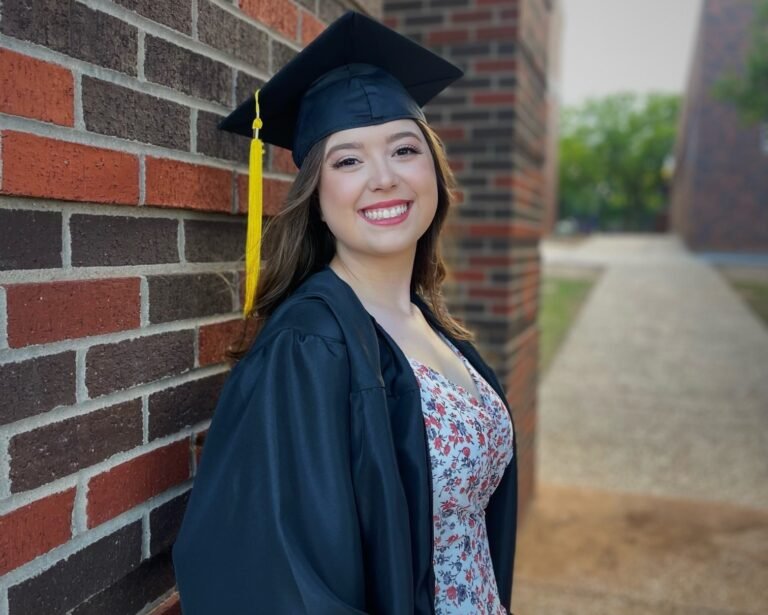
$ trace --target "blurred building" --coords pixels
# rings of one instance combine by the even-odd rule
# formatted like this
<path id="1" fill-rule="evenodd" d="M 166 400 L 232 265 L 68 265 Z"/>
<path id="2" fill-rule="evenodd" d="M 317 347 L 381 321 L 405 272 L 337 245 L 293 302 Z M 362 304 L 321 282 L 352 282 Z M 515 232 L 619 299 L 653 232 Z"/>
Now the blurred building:
<path id="1" fill-rule="evenodd" d="M 697 251 L 768 252 L 768 127 L 764 126 L 742 124 L 735 108 L 715 100 L 711 93 L 714 83 L 727 73 L 741 70 L 744 65 L 750 37 L 750 23 L 754 13 L 754 2 L 743 0 L 703 0 L 699 28 L 679 130 L 671 198 L 670 216 L 671 230 L 678 233 L 690 248 Z"/>

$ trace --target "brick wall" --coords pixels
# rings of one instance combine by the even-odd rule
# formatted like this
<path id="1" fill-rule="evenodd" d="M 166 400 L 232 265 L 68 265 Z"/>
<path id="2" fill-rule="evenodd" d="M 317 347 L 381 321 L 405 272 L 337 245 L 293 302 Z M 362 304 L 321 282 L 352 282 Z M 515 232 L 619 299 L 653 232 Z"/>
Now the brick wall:
<path id="1" fill-rule="evenodd" d="M 444 140 L 464 198 L 451 215 L 446 249 L 454 274 L 446 289 L 451 311 L 461 317 L 478 336 L 480 349 L 504 382 L 516 421 L 520 470 L 520 509 L 523 514 L 533 493 L 538 351 L 537 313 L 539 306 L 540 263 L 538 245 L 541 235 L 548 230 L 547 204 L 555 197 L 547 188 L 547 160 L 549 133 L 550 75 L 551 23 L 558 24 L 559 3 L 548 0 L 384 0 L 384 22 L 436 51 L 462 68 L 466 75 L 429 105 L 427 116 Z"/>
<path id="2" fill-rule="evenodd" d="M 227 371 L 222 349 L 238 328 L 248 141 L 216 131 L 216 122 L 348 7 L 331 2 L 279 0 L 2 0 L 0 7 L 0 615 L 178 613 L 170 554 L 196 466 L 196 443 L 208 422 Z M 267 151 L 265 211 L 275 211 L 295 170 L 287 151 Z M 358 5 L 373 11 L 375 1 Z"/>
<path id="3" fill-rule="evenodd" d="M 724 73 L 742 70 L 749 37 L 749 26 L 753 13 L 753 3 L 743 0 L 706 0 L 703 4 L 697 39 L 676 146 L 676 165 L 672 188 L 670 216 L 671 226 L 692 250 L 760 252 L 768 251 L 768 154 L 762 149 L 760 126 L 744 126 L 733 107 L 715 100 L 710 93 L 713 85 Z"/>

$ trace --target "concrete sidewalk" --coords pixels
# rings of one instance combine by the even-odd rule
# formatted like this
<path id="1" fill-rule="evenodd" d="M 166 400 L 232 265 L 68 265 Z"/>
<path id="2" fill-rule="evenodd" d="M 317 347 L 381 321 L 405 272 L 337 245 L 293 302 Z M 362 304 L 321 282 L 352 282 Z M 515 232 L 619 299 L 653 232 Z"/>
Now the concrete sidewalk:
<path id="1" fill-rule="evenodd" d="M 675 236 L 664 235 L 595 236 L 578 245 L 542 244 L 545 271 L 603 268 L 602 273 L 541 386 L 539 394 L 538 497 L 520 537 L 514 608 L 519 615 L 687 613 L 768 613 L 768 439 L 768 332 L 709 264 L 688 253 Z"/>

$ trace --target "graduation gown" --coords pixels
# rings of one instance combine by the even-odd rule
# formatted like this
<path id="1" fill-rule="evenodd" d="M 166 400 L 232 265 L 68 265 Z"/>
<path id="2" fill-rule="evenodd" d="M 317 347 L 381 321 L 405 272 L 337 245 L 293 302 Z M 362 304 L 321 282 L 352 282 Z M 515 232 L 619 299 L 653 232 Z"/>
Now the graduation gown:
<path id="1" fill-rule="evenodd" d="M 310 276 L 274 311 L 246 356 L 236 364 L 224 386 L 210 426 L 184 518 L 172 554 L 183 615 L 243 614 L 294 615 L 434 615 L 434 579 L 432 560 L 433 537 L 431 468 L 418 382 L 402 350 L 361 304 L 351 287 L 328 266 Z M 517 447 L 515 454 L 486 509 L 486 525 L 493 567 L 502 605 L 510 609 L 515 548 L 517 501 Z M 426 304 L 415 292 L 411 301 L 420 307 L 431 326 L 448 337 L 499 395 L 509 410 L 506 395 L 492 370 L 468 341 L 456 340 L 443 330 Z"/>

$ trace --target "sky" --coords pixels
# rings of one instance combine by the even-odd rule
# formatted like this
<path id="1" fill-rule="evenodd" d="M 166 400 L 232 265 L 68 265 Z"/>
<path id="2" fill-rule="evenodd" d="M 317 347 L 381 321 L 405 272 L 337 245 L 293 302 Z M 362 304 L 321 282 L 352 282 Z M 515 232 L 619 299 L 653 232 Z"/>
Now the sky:
<path id="1" fill-rule="evenodd" d="M 686 85 L 702 0 L 563 0 L 563 33 L 561 55 L 561 105 L 579 104 L 591 96 L 600 96 L 626 90 L 641 92 L 657 91 L 682 93 Z"/>

